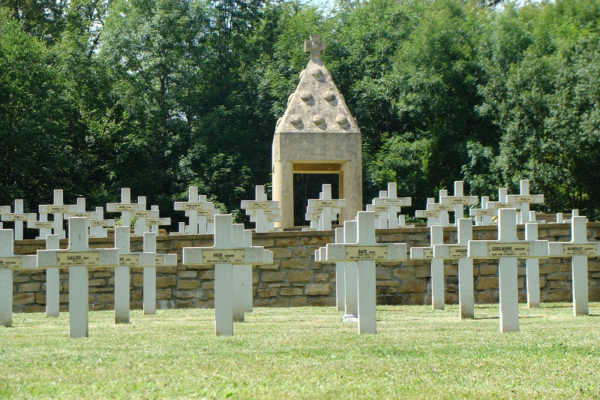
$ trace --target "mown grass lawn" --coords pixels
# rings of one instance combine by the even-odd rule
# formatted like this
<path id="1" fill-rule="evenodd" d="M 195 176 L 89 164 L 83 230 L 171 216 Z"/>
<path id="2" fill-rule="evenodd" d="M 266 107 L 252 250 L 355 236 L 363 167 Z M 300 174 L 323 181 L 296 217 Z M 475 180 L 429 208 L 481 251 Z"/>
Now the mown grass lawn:
<path id="1" fill-rule="evenodd" d="M 68 314 L 52 320 L 41 314 L 15 314 L 13 328 L 0 328 L 0 396 L 15 398 L 265 398 L 269 399 L 368 398 L 551 398 L 600 398 L 600 303 L 591 303 L 591 316 L 574 318 L 569 304 L 544 304 L 541 309 L 531 310 L 521 307 L 521 332 L 501 335 L 498 330 L 498 308 L 494 305 L 481 305 L 476 308 L 477 320 L 459 321 L 456 306 L 450 306 L 444 311 L 434 311 L 424 306 L 400 306 L 378 307 L 378 335 L 356 335 L 356 324 L 340 323 L 340 314 L 332 308 L 255 309 L 245 323 L 235 324 L 235 337 L 214 337 L 213 310 L 164 310 L 153 316 L 143 316 L 140 311 L 132 312 L 131 324 L 114 326 L 112 312 L 90 312 L 90 337 L 86 339 L 68 339 Z"/>

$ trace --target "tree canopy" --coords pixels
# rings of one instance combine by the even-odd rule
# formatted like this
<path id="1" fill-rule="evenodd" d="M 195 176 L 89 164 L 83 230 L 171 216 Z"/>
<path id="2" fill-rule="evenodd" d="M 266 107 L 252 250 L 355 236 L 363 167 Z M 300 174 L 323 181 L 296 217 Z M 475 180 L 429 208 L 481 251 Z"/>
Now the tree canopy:
<path id="1" fill-rule="evenodd" d="M 67 202 L 84 195 L 92 207 L 117 199 L 120 187 L 130 187 L 134 196 L 144 195 L 164 210 L 172 210 L 172 201 L 183 198 L 188 186 L 196 185 L 225 211 L 237 211 L 241 199 L 252 198 L 254 185 L 271 182 L 271 145 L 276 121 L 281 116 L 308 60 L 302 45 L 310 33 L 320 33 L 328 43 L 323 59 L 363 132 L 365 200 L 369 200 L 389 181 L 398 181 L 399 195 L 412 197 L 418 209 L 440 189 L 452 187 L 452 181 L 464 179 L 471 194 L 496 196 L 499 186 L 516 193 L 520 179 L 531 179 L 532 190 L 548 195 L 543 210 L 557 212 L 575 208 L 597 220 L 600 207 L 600 115 L 600 2 L 596 0 L 561 0 L 523 4 L 477 0 L 339 0 L 331 11 L 297 0 L 84 0 L 62 1 L 0 0 L 0 203 L 9 204 L 16 198 L 24 198 L 27 210 L 51 201 L 52 189 L 63 188 Z"/>

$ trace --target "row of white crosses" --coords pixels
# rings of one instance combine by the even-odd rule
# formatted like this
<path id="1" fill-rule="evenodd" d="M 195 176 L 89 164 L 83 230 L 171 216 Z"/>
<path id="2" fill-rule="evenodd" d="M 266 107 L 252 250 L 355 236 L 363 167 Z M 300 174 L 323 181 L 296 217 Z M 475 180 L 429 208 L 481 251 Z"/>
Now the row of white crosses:
<path id="1" fill-rule="evenodd" d="M 215 332 L 217 336 L 233 336 L 233 320 L 244 321 L 244 312 L 252 310 L 252 265 L 273 264 L 273 253 L 261 247 L 251 245 L 251 232 L 244 230 L 243 224 L 232 224 L 232 215 L 215 215 L 214 247 L 191 247 L 183 248 L 183 265 L 214 265 L 215 271 Z"/>
<path id="2" fill-rule="evenodd" d="M 332 192 L 330 183 L 322 185 L 322 190 L 319 194 L 319 199 L 309 199 L 308 204 L 307 211 L 305 215 L 305 219 L 310 222 L 310 230 L 317 230 L 321 231 L 332 230 L 332 222 L 337 220 L 342 208 L 346 207 L 346 199 L 332 199 Z"/>
<path id="3" fill-rule="evenodd" d="M 0 230 L 0 323 L 5 326 L 11 326 L 12 322 L 13 270 L 46 269 L 47 279 L 46 313 L 48 317 L 59 317 L 59 307 L 60 282 L 59 275 L 61 268 L 69 268 L 69 312 L 70 338 L 88 337 L 88 296 L 89 292 L 88 267 L 115 267 L 115 323 L 128 323 L 130 302 L 130 267 L 144 267 L 144 273 L 144 314 L 156 314 L 156 267 L 166 265 L 177 266 L 176 254 L 156 254 L 156 233 L 144 233 L 144 253 L 131 253 L 130 248 L 130 227 L 118 227 L 115 236 L 115 249 L 90 249 L 88 243 L 88 222 L 85 217 L 70 217 L 69 222 L 69 244 L 67 249 L 59 249 L 59 235 L 46 235 L 46 249 L 38 251 L 37 255 L 14 255 L 13 230 Z"/>
<path id="4" fill-rule="evenodd" d="M 172 234 L 189 234 L 193 235 L 202 234 L 213 234 L 214 230 L 214 216 L 218 214 L 219 210 L 215 209 L 213 202 L 208 202 L 206 195 L 198 195 L 198 187 L 189 187 L 188 192 L 188 201 L 184 202 L 174 202 L 174 209 L 177 211 L 185 211 L 185 215 L 189 218 L 189 224 L 187 225 L 183 222 L 179 224 L 179 232 Z"/>
<path id="5" fill-rule="evenodd" d="M 344 286 L 345 296 L 338 298 L 338 305 L 342 298 L 347 299 L 353 295 L 348 296 L 348 292 L 354 290 L 354 284 L 356 288 L 358 330 L 358 334 L 376 334 L 376 261 L 389 262 L 407 260 L 407 244 L 389 243 L 384 244 L 376 242 L 375 227 L 375 216 L 373 212 L 362 211 L 357 214 L 357 236 L 355 242 L 350 242 L 350 238 L 344 237 L 344 243 L 328 243 L 325 248 L 318 249 L 315 253 L 315 259 L 322 261 L 341 263 L 344 269 Z M 349 273 L 353 268 L 353 263 L 356 263 L 356 281 L 353 281 L 354 273 Z M 344 309 L 348 314 L 348 308 Z"/>
<path id="6" fill-rule="evenodd" d="M 377 229 L 391 229 L 406 225 L 405 215 L 398 215 L 401 211 L 401 206 L 412 206 L 412 199 L 408 197 L 399 198 L 397 194 L 397 182 L 389 182 L 387 186 L 387 191 L 379 191 L 379 197 L 373 199 L 372 203 L 366 206 L 366 211 L 371 211 L 375 213 L 375 225 Z"/>
<path id="7" fill-rule="evenodd" d="M 281 216 L 279 201 L 268 201 L 267 196 L 264 189 L 264 185 L 257 185 L 255 188 L 255 200 L 242 200 L 240 208 L 245 210 L 247 215 L 250 217 L 250 221 L 256 224 L 255 233 L 265 233 L 275 231 L 274 222 L 281 222 Z"/>

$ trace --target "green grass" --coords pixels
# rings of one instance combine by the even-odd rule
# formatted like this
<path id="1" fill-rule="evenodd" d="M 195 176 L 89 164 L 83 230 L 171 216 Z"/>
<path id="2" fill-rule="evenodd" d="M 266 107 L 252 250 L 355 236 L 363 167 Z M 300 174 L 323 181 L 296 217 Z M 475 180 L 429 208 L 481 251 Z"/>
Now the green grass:
<path id="1" fill-rule="evenodd" d="M 68 315 L 64 312 L 59 319 L 48 319 L 42 314 L 15 314 L 13 328 L 0 328 L 0 397 L 23 398 L 221 398 L 345 398 L 596 398 L 600 398 L 600 303 L 591 303 L 591 316 L 574 318 L 569 304 L 544 304 L 541 309 L 531 310 L 521 307 L 521 332 L 506 334 L 498 333 L 498 306 L 476 306 L 477 320 L 458 321 L 456 306 L 450 306 L 444 311 L 435 311 L 423 306 L 400 306 L 378 307 L 378 335 L 356 335 L 356 324 L 340 324 L 340 314 L 332 308 L 255 309 L 245 323 L 235 324 L 235 337 L 214 337 L 213 310 L 164 310 L 153 316 L 143 316 L 140 311 L 132 312 L 131 324 L 114 326 L 112 312 L 90 312 L 90 337 L 86 339 L 68 339 Z"/>

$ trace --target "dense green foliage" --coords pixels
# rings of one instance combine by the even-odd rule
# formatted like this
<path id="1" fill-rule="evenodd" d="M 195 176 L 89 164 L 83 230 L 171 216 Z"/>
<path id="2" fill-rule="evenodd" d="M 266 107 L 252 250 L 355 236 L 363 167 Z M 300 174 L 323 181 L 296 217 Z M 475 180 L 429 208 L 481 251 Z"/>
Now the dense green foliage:
<path id="1" fill-rule="evenodd" d="M 577 207 L 594 219 L 600 211 L 600 83 L 600 0 L 564 0 L 520 6 L 488 7 L 491 1 L 447 0 L 339 0 L 331 11 L 293 0 L 81 0 L 50 2 L 26 0 L 0 0 L 0 204 L 9 204 L 15 198 L 25 198 L 27 209 L 51 201 L 52 189 L 63 188 L 67 202 L 84 195 L 90 207 L 117 199 L 120 187 L 131 187 L 134 196 L 144 195 L 164 210 L 172 210 L 172 200 L 183 198 L 188 185 L 196 185 L 227 212 L 238 209 L 240 199 L 252 198 L 254 185 L 270 182 L 272 137 L 276 121 L 280 117 L 308 59 L 301 46 L 310 33 L 320 33 L 329 44 L 324 59 L 363 132 L 365 201 L 369 201 L 388 181 L 397 180 L 401 196 L 411 196 L 418 209 L 441 188 L 451 188 L 453 180 L 465 179 L 471 194 L 496 196 L 498 186 L 517 192 L 519 179 L 531 179 L 533 191 L 547 194 L 547 211 L 564 211 Z"/>

